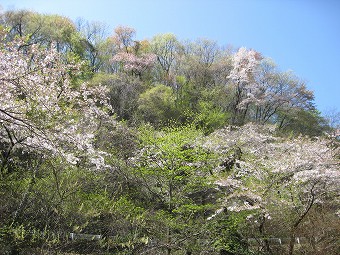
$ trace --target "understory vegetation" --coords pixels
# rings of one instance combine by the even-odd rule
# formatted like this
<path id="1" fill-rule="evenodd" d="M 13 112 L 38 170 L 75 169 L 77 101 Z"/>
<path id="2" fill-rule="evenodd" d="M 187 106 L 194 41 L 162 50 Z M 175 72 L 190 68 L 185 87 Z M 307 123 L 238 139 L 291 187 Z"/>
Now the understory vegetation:
<path id="1" fill-rule="evenodd" d="M 105 25 L 80 19 L 76 21 L 57 15 L 45 15 L 28 11 L 6 11 L 0 17 L 0 254 L 56 254 L 65 255 L 88 254 L 247 255 L 325 255 L 337 255 L 340 251 L 340 236 L 339 113 L 325 117 L 315 108 L 313 92 L 292 72 L 281 71 L 271 59 L 252 49 L 223 47 L 207 39 L 182 42 L 173 34 L 159 34 L 150 39 L 136 40 L 134 28 L 119 26 L 108 36 Z"/>

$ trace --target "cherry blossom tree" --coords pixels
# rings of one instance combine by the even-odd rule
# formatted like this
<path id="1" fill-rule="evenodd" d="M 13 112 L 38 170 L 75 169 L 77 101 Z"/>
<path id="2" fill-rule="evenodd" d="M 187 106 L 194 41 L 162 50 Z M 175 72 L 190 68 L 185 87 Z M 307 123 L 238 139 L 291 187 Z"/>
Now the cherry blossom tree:
<path id="1" fill-rule="evenodd" d="M 143 53 L 139 56 L 138 56 L 133 53 L 119 52 L 112 59 L 113 63 L 114 62 L 122 63 L 124 70 L 132 73 L 138 76 L 141 76 L 143 72 L 151 68 L 154 64 L 156 60 L 156 56 L 153 54 L 147 53 Z"/>
<path id="2" fill-rule="evenodd" d="M 313 218 L 313 214 L 317 214 L 318 208 L 329 208 L 327 213 L 335 216 L 338 212 L 340 204 L 338 196 L 340 179 L 339 162 L 339 145 L 335 146 L 333 141 L 325 138 L 312 139 L 304 137 L 299 137 L 290 139 L 277 137 L 275 133 L 275 126 L 259 126 L 248 124 L 241 128 L 220 130 L 210 135 L 205 144 L 207 148 L 223 155 L 231 155 L 234 159 L 232 168 L 228 168 L 227 176 L 219 174 L 221 178 L 215 182 L 226 191 L 226 195 L 221 202 L 226 211 L 240 212 L 245 211 L 249 212 L 249 220 L 253 230 L 251 237 L 258 237 L 265 238 L 269 236 L 275 237 L 279 234 L 288 240 L 287 251 L 289 255 L 293 254 L 297 236 L 305 233 L 304 229 L 309 228 L 311 223 L 309 219 Z M 314 253 L 325 242 L 335 242 L 331 236 L 326 237 L 322 232 L 316 232 L 310 239 L 311 247 L 314 247 Z M 234 147 L 240 148 L 243 156 L 235 158 Z M 215 169 L 216 174 L 226 171 L 223 165 Z M 217 210 L 215 214 L 209 217 L 212 219 L 224 210 Z M 271 248 L 267 242 L 264 249 L 269 252 Z M 321 220 L 320 224 L 327 224 Z"/>
<path id="3" fill-rule="evenodd" d="M 232 62 L 233 67 L 228 77 L 231 83 L 230 84 L 229 89 L 232 94 L 232 99 L 230 104 L 230 108 L 232 113 L 231 124 L 243 124 L 248 110 L 249 104 L 244 103 L 243 99 L 247 98 L 247 94 L 251 88 L 254 84 L 254 77 L 256 73 L 262 57 L 258 52 L 241 47 L 236 54 L 233 55 Z"/>
<path id="4" fill-rule="evenodd" d="M 107 102 L 106 88 L 100 86 L 89 87 L 85 84 L 76 85 L 72 83 L 72 78 L 79 72 L 81 65 L 76 63 L 65 64 L 62 57 L 54 47 L 47 49 L 39 48 L 37 44 L 23 48 L 24 40 L 18 39 L 7 43 L 4 33 L 1 40 L 0 54 L 1 58 L 0 67 L 0 87 L 2 95 L 0 101 L 0 135 L 1 143 L 6 144 L 7 148 L 1 159 L 3 166 L 14 150 L 19 149 L 26 151 L 42 151 L 65 157 L 67 161 L 74 164 L 78 162 L 81 154 L 91 155 L 91 161 L 99 167 L 99 163 L 103 164 L 103 158 L 93 146 L 96 133 L 103 121 L 111 121 L 108 112 L 112 110 Z"/>
<path id="5" fill-rule="evenodd" d="M 156 60 L 156 55 L 148 52 L 141 49 L 141 42 L 133 40 L 133 38 L 135 35 L 135 31 L 133 28 L 120 26 L 115 29 L 115 33 L 112 39 L 117 48 L 117 51 L 114 55 L 111 60 L 112 63 L 117 66 L 118 71 L 124 70 L 123 71 L 129 72 L 140 77 L 142 76 L 143 72 L 150 69 L 155 64 Z"/>
<path id="6" fill-rule="evenodd" d="M 313 104 L 314 96 L 312 91 L 308 90 L 305 83 L 290 71 L 286 72 L 282 72 L 278 71 L 273 61 L 269 59 L 263 59 L 256 65 L 256 70 L 253 74 L 251 82 L 247 81 L 249 75 L 245 75 L 245 69 L 239 73 L 235 76 L 235 69 L 232 70 L 230 77 L 234 76 L 235 80 L 237 76 L 244 85 L 240 93 L 238 104 L 236 108 L 245 115 L 246 114 L 249 120 L 262 124 L 267 123 L 277 123 L 280 130 L 295 124 L 298 115 L 310 116 L 310 122 L 313 118 L 317 121 L 322 122 L 321 118 L 317 120 L 315 108 Z M 319 122 L 318 126 L 323 125 Z M 299 124 L 303 126 L 304 122 Z"/>

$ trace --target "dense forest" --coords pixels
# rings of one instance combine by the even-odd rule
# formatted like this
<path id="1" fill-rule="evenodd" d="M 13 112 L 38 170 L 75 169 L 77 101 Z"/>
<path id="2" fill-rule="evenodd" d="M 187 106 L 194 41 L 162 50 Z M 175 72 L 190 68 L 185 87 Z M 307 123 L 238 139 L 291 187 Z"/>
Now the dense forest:
<path id="1" fill-rule="evenodd" d="M 323 117 L 315 106 L 313 93 L 300 78 L 290 71 L 281 71 L 273 60 L 252 49 L 223 47 L 210 40 L 180 41 L 173 33 L 159 34 L 150 39 L 136 40 L 136 31 L 131 27 L 118 26 L 110 35 L 104 24 L 80 19 L 73 21 L 66 17 L 20 10 L 3 12 L 0 19 L 0 254 L 58 254 L 63 255 L 92 254 L 243 255 L 335 255 L 340 254 L 340 213 L 339 126 L 338 115 Z"/>

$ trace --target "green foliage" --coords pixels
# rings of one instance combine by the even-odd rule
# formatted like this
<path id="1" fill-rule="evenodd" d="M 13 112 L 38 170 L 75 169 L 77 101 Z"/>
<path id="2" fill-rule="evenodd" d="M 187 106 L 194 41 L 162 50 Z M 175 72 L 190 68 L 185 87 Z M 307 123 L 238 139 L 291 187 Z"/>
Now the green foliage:
<path id="1" fill-rule="evenodd" d="M 206 134 L 210 133 L 219 128 L 223 127 L 228 121 L 229 117 L 229 113 L 223 110 L 223 91 L 221 88 L 207 89 L 201 89 L 197 87 L 192 83 L 187 81 L 186 77 L 180 76 L 176 76 L 176 82 L 178 87 L 175 92 L 176 96 L 175 106 L 178 113 L 177 121 L 184 124 L 187 123 L 194 123 L 198 128 L 203 130 Z"/>
<path id="2" fill-rule="evenodd" d="M 217 219 L 208 224 L 208 230 L 210 234 L 213 241 L 212 246 L 217 250 L 222 252 L 219 254 L 223 254 L 222 251 L 227 252 L 231 254 L 244 255 L 248 255 L 252 254 L 248 251 L 247 243 L 244 239 L 239 231 L 240 227 L 243 223 L 245 219 L 244 215 L 242 213 L 238 214 L 225 212 L 217 216 Z"/>
<path id="3" fill-rule="evenodd" d="M 125 74 L 116 74 L 98 73 L 89 81 L 92 86 L 95 86 L 100 84 L 110 89 L 110 93 L 109 91 L 110 102 L 118 119 L 125 120 L 131 120 L 135 114 L 137 110 L 138 106 L 138 99 L 141 93 L 145 90 L 145 86 L 137 78 L 129 76 Z"/>
<path id="4" fill-rule="evenodd" d="M 175 103 L 175 97 L 171 88 L 165 85 L 159 84 L 141 94 L 138 101 L 138 118 L 140 118 L 146 122 L 152 123 L 156 126 L 160 126 L 173 118 L 175 118 L 176 114 L 174 107 Z"/>
<path id="5" fill-rule="evenodd" d="M 329 125 L 312 104 L 313 95 L 302 82 L 290 73 L 277 72 L 273 63 L 254 62 L 254 71 L 242 70 L 252 54 L 256 54 L 250 60 L 258 60 L 256 52 L 243 49 L 244 55 L 238 56 L 240 66 L 233 66 L 236 55 L 222 49 L 214 42 L 202 39 L 194 43 L 180 43 L 174 34 L 157 35 L 152 40 L 134 41 L 135 29 L 120 26 L 110 38 L 100 37 L 103 27 L 78 27 L 68 18 L 56 15 L 44 15 L 27 11 L 12 11 L 1 14 L 1 49 L 17 37 L 25 37 L 24 44 L 40 44 L 35 53 L 49 49 L 54 44 L 65 63 L 82 65 L 81 69 L 70 77 L 71 88 L 80 88 L 85 80 L 89 88 L 96 90 L 101 84 L 109 89 L 98 91 L 108 98 L 118 121 L 107 121 L 94 106 L 101 105 L 102 101 L 94 101 L 87 111 L 82 109 L 84 101 L 94 99 L 85 92 L 75 92 L 74 98 L 87 98 L 82 101 L 68 101 L 68 96 L 56 103 L 64 115 L 58 116 L 48 107 L 39 108 L 38 99 L 30 105 L 23 103 L 28 118 L 37 126 L 35 131 L 42 135 L 45 129 L 52 129 L 62 122 L 71 130 L 74 122 L 83 120 L 79 133 L 62 135 L 73 137 L 87 132 L 91 125 L 86 117 L 92 110 L 97 115 L 89 121 L 98 122 L 95 131 L 88 136 L 89 142 L 77 154 L 79 160 L 67 162 L 62 152 L 46 153 L 24 143 L 31 134 L 10 132 L 5 119 L 1 119 L 0 165 L 0 254 L 190 254 L 236 254 L 240 255 L 261 254 L 283 254 L 284 248 L 273 248 L 266 241 L 273 236 L 293 237 L 299 235 L 308 238 L 310 247 L 299 247 L 300 254 L 316 254 L 318 249 L 326 254 L 337 254 L 338 245 L 339 221 L 336 197 L 338 189 L 323 191 L 332 186 L 322 179 L 330 180 L 335 176 L 339 145 L 335 139 L 321 144 L 308 144 L 298 139 L 284 143 L 283 138 L 274 137 L 275 127 L 265 125 L 255 128 L 247 122 L 276 124 L 281 134 L 317 136 L 317 142 L 324 133 L 330 133 Z M 292 180 L 302 167 L 306 174 L 331 170 L 332 178 L 320 176 L 312 181 Z M 123 50 L 127 59 L 134 55 L 132 63 L 141 70 L 137 74 L 111 59 Z M 99 149 L 105 164 L 93 169 L 85 152 L 91 153 Z M 143 54 L 156 54 L 155 63 L 151 56 L 146 69 L 141 62 Z M 249 247 L 248 237 L 266 240 L 256 247 Z M 84 235 L 84 239 L 70 240 L 70 233 Z M 64 89 L 63 80 L 56 80 L 58 92 Z M 26 70 L 17 82 L 25 86 Z M 248 125 L 241 127 L 225 127 L 227 123 Z M 72 154 L 73 143 L 58 145 L 69 147 Z M 91 235 L 99 235 L 101 240 L 92 240 Z M 26 98 L 20 94 L 14 101 Z M 11 107 L 3 100 L 6 109 Z"/>
<path id="6" fill-rule="evenodd" d="M 143 149 L 139 155 L 134 158 L 136 166 L 134 171 L 137 177 L 141 179 L 145 192 L 148 192 L 152 198 L 150 206 L 158 209 L 154 217 L 157 222 L 161 217 L 163 229 L 153 229 L 153 236 L 160 236 L 158 242 L 167 243 L 177 249 L 177 242 L 183 238 L 188 242 L 194 242 L 196 235 L 200 235 L 197 231 L 197 224 L 202 224 L 205 213 L 212 208 L 209 203 L 202 203 L 207 191 L 213 188 L 213 177 L 210 170 L 214 167 L 215 159 L 214 155 L 199 146 L 194 141 L 203 135 L 201 131 L 192 126 L 176 127 L 168 127 L 164 128 L 160 131 L 156 131 L 146 125 L 140 131 L 140 135 L 141 145 Z M 159 217 L 160 212 L 162 216 Z"/>
<path id="7" fill-rule="evenodd" d="M 287 113 L 283 113 L 283 116 L 281 116 L 282 122 L 281 130 L 288 134 L 291 133 L 295 135 L 300 135 L 300 134 L 304 135 L 313 136 L 322 136 L 326 132 L 328 132 L 332 129 L 328 125 L 326 119 L 321 116 L 321 113 L 314 109 L 310 110 L 295 109 Z"/>
<path id="8" fill-rule="evenodd" d="M 206 133 L 210 133 L 219 128 L 223 127 L 227 122 L 229 118 L 229 115 L 221 110 L 215 107 L 211 102 L 203 101 L 199 102 L 199 106 L 198 109 L 199 113 L 197 114 L 196 119 L 198 126 L 202 128 L 205 132 Z"/>

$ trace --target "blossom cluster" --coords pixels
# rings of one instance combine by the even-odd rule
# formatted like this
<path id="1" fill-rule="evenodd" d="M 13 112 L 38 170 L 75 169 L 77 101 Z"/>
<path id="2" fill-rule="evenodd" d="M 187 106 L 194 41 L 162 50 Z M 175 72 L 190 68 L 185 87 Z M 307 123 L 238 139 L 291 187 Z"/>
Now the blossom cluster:
<path id="1" fill-rule="evenodd" d="M 101 157 L 93 147 L 93 141 L 101 120 L 109 118 L 110 107 L 108 103 L 107 90 L 102 86 L 90 87 L 85 84 L 79 85 L 72 84 L 71 77 L 78 74 L 82 63 L 66 63 L 62 57 L 53 46 L 48 49 L 42 49 L 37 45 L 25 46 L 21 39 L 10 42 L 3 41 L 0 51 L 0 90 L 2 95 L 0 99 L 0 137 L 1 141 L 14 149 L 19 148 L 26 150 L 41 150 L 64 156 L 70 163 L 76 163 L 79 159 L 75 156 L 81 152 L 90 154 L 96 158 Z"/>
<path id="2" fill-rule="evenodd" d="M 275 135 L 275 126 L 265 125 L 255 125 L 250 123 L 242 127 L 230 127 L 216 131 L 207 137 L 203 144 L 205 148 L 219 154 L 222 162 L 236 147 L 242 148 L 242 157 L 236 161 L 234 167 L 225 174 L 222 166 L 215 169 L 215 173 L 219 176 L 216 182 L 217 186 L 226 193 L 221 205 L 229 210 L 235 211 L 260 209 L 267 213 L 270 204 L 280 204 L 296 208 L 297 204 L 302 208 L 314 195 L 315 203 L 324 203 L 335 194 L 339 194 L 340 181 L 339 160 L 339 147 L 332 147 L 330 141 L 325 138 L 311 138 L 307 137 L 283 138 Z M 297 197 L 299 201 L 292 201 L 291 196 Z M 334 204 L 340 205 L 340 201 L 333 201 Z"/>
<path id="3" fill-rule="evenodd" d="M 241 47 L 238 51 L 233 57 L 232 61 L 233 65 L 233 68 L 230 73 L 228 77 L 232 80 L 242 84 L 243 83 L 249 83 L 251 80 L 251 78 L 256 71 L 259 65 L 261 57 L 259 53 L 253 50 L 248 50 L 244 47 Z"/>
<path id="4" fill-rule="evenodd" d="M 136 56 L 136 55 L 132 53 L 120 52 L 115 55 L 112 59 L 113 63 L 114 62 L 122 63 L 125 70 L 127 71 L 131 71 L 135 73 L 139 74 L 146 70 L 150 68 L 155 64 L 156 60 L 156 55 L 154 54 L 141 54 L 141 56 Z"/>

